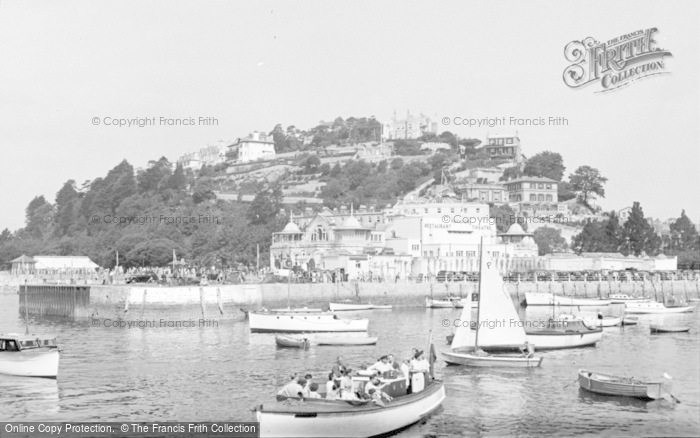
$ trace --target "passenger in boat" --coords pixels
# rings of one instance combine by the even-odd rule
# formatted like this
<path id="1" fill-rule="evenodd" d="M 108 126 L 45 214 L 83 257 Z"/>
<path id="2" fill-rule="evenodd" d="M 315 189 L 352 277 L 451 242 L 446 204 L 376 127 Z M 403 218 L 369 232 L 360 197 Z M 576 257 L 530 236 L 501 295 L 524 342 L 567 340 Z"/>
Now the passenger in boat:
<path id="1" fill-rule="evenodd" d="M 309 397 L 310 389 L 311 384 L 312 386 L 312 382 L 313 376 L 310 374 L 306 374 L 304 378 L 306 380 L 306 384 L 304 387 L 303 392 L 303 396 L 305 397 Z"/>
<path id="2" fill-rule="evenodd" d="M 340 388 L 340 399 L 343 400 L 358 400 L 358 398 L 355 393 L 351 390 L 348 390 L 344 388 Z"/>
<path id="3" fill-rule="evenodd" d="M 326 383 L 326 392 L 327 394 L 331 392 L 335 384 L 334 379 L 334 375 L 332 371 L 328 376 L 328 380 Z"/>
<path id="4" fill-rule="evenodd" d="M 388 356 L 382 356 L 376 363 L 367 368 L 368 371 L 374 371 L 378 374 L 382 374 L 389 371 L 393 370 L 393 366 L 389 364 Z"/>
<path id="5" fill-rule="evenodd" d="M 338 356 L 337 359 L 336 363 L 332 369 L 332 373 L 334 374 L 334 379 L 339 382 L 342 376 L 341 371 L 345 371 L 348 367 L 343 361 L 342 357 Z"/>
<path id="6" fill-rule="evenodd" d="M 381 397 L 379 393 L 376 389 L 370 389 L 369 394 L 371 398 L 372 401 L 376 404 L 383 407 L 385 406 L 385 404 L 381 399 Z"/>
<path id="7" fill-rule="evenodd" d="M 400 367 L 401 374 L 402 374 L 406 381 L 406 385 L 408 386 L 410 377 L 409 378 L 410 372 L 410 360 L 409 358 L 405 358 L 401 364 Z"/>
<path id="8" fill-rule="evenodd" d="M 374 377 L 365 385 L 364 390 L 365 393 L 370 394 L 370 390 L 377 389 L 381 389 L 382 385 L 380 380 L 378 377 Z"/>
<path id="9" fill-rule="evenodd" d="M 338 386 L 334 384 L 333 383 L 332 389 L 326 393 L 326 399 L 329 400 L 336 400 L 340 398 L 340 390 Z"/>
<path id="10" fill-rule="evenodd" d="M 534 346 L 527 341 L 526 341 L 524 345 L 520 348 L 521 353 L 527 358 L 531 358 L 534 357 Z"/>
<path id="11" fill-rule="evenodd" d="M 349 368 L 341 372 L 343 373 L 342 374 L 340 387 L 342 390 L 352 392 L 353 390 L 353 384 L 351 376 L 350 378 L 350 374 L 353 370 Z"/>
<path id="12" fill-rule="evenodd" d="M 316 383 L 311 383 L 309 387 L 309 392 L 307 396 L 305 397 L 310 398 L 321 398 L 321 395 L 317 393 L 319 385 Z"/>
<path id="13" fill-rule="evenodd" d="M 306 384 L 306 380 L 303 378 L 297 379 L 295 378 L 282 388 L 277 394 L 278 397 L 282 397 L 286 398 L 288 397 L 299 398 L 303 398 L 304 387 Z"/>
<path id="14" fill-rule="evenodd" d="M 414 355 L 414 359 L 411 361 L 410 368 L 410 372 L 429 372 L 430 366 L 428 362 L 425 358 L 423 350 L 417 350 Z"/>

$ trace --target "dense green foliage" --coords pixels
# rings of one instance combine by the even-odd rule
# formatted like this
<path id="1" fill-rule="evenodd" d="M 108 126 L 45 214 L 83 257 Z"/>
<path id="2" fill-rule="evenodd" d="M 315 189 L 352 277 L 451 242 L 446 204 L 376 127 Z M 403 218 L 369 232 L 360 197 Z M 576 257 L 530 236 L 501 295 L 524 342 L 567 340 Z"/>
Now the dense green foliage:
<path id="1" fill-rule="evenodd" d="M 252 266 L 256 264 L 256 245 L 259 244 L 261 265 L 266 267 L 271 233 L 282 228 L 287 218 L 279 215 L 281 196 L 280 189 L 261 191 L 251 204 L 215 201 L 212 169 L 205 167 L 196 175 L 177 166 L 174 171 L 167 159 L 161 158 L 136 175 L 132 166 L 124 161 L 108 172 L 104 178 L 98 178 L 89 183 L 83 191 L 76 190 L 74 181 L 68 180 L 58 192 L 53 205 L 41 196 L 34 198 L 26 208 L 26 226 L 12 234 L 8 229 L 0 233 L 0 265 L 7 269 L 11 260 L 21 255 L 86 255 L 101 266 L 110 267 L 115 266 L 117 250 L 121 266 L 162 266 L 172 261 L 173 250 L 178 257 L 201 266 L 235 267 L 240 263 Z"/>
<path id="2" fill-rule="evenodd" d="M 538 253 L 540 256 L 548 254 L 566 251 L 568 247 L 566 240 L 561 234 L 561 230 L 550 227 L 544 226 L 536 229 L 533 234 L 533 238 L 538 247 Z"/>

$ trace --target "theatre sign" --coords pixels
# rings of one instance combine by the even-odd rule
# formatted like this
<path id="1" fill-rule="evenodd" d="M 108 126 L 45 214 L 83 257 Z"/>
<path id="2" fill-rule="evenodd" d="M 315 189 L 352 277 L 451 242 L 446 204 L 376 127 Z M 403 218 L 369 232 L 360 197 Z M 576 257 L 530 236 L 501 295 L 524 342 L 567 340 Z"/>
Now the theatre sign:
<path id="1" fill-rule="evenodd" d="M 600 42 L 591 37 L 586 38 L 581 41 L 573 41 L 565 46 L 565 57 L 571 64 L 564 70 L 563 79 L 566 85 L 572 88 L 579 88 L 594 84 L 599 84 L 601 89 L 595 92 L 606 92 L 625 87 L 641 79 L 660 75 L 669 74 L 665 57 L 672 57 L 672 53 L 657 46 L 657 42 L 654 38 L 657 28 L 639 30 L 619 36 L 604 42 Z"/>

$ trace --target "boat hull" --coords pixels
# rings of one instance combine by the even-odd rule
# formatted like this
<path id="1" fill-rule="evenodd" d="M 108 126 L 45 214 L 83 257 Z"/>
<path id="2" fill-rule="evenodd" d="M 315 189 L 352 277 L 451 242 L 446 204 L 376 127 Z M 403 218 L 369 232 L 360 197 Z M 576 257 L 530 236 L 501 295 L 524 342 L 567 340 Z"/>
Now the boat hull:
<path id="1" fill-rule="evenodd" d="M 608 327 L 613 327 L 618 326 L 622 324 L 623 318 L 621 317 L 605 317 L 602 319 L 585 319 L 585 323 L 587 326 L 603 328 Z"/>
<path id="2" fill-rule="evenodd" d="M 594 345 L 602 339 L 602 329 L 596 329 L 586 333 L 576 332 L 558 332 L 550 330 L 526 331 L 527 341 L 534 345 L 536 351 L 543 350 L 575 348 Z"/>
<path id="3" fill-rule="evenodd" d="M 667 307 L 662 304 L 664 303 L 652 302 L 645 303 L 625 303 L 625 313 L 632 314 L 661 314 L 684 313 L 693 311 L 694 307 L 690 306 L 676 307 Z"/>
<path id="4" fill-rule="evenodd" d="M 467 299 L 462 299 L 460 300 L 456 300 L 454 303 L 454 307 L 459 308 L 463 308 L 468 306 L 472 308 L 477 308 L 478 306 L 478 301 L 474 301 Z"/>
<path id="5" fill-rule="evenodd" d="M 644 382 L 626 383 L 618 381 L 616 377 L 591 372 L 584 370 L 580 370 L 578 380 L 581 388 L 594 393 L 613 396 L 621 396 L 632 397 L 644 400 L 654 400 L 662 397 L 662 386 L 660 382 Z"/>
<path id="6" fill-rule="evenodd" d="M 363 304 L 341 303 L 329 303 L 330 312 L 331 311 L 335 312 L 340 311 L 357 311 L 368 310 L 387 309 L 392 309 L 392 305 L 381 305 Z"/>
<path id="7" fill-rule="evenodd" d="M 453 365 L 460 365 L 474 367 L 540 367 L 543 357 L 535 357 L 529 358 L 521 356 L 509 355 L 498 355 L 478 356 L 466 353 L 461 353 L 457 351 L 444 351 L 442 354 L 446 363 Z"/>
<path id="8" fill-rule="evenodd" d="M 0 374 L 30 377 L 57 378 L 60 356 L 58 349 L 42 349 L 25 350 L 14 352 L 0 352 Z"/>
<path id="9" fill-rule="evenodd" d="M 622 321 L 622 325 L 624 326 L 631 325 L 637 325 L 638 323 L 638 318 L 636 317 L 624 317 Z"/>
<path id="10" fill-rule="evenodd" d="M 655 325 L 651 324 L 650 329 L 651 333 L 676 333 L 689 332 L 690 327 L 684 326 L 667 326 Z"/>
<path id="11" fill-rule="evenodd" d="M 426 308 L 453 308 L 455 304 L 451 301 L 447 300 L 438 300 L 426 299 Z"/>
<path id="12" fill-rule="evenodd" d="M 624 294 L 611 294 L 608 298 L 612 304 L 623 304 L 633 302 L 649 302 L 652 300 L 649 298 L 644 298 L 632 297 L 628 295 Z"/>
<path id="13" fill-rule="evenodd" d="M 586 299 L 571 297 L 565 297 L 554 295 L 547 293 L 525 293 L 525 299 L 527 306 L 550 306 L 554 305 L 563 306 L 606 306 L 611 304 L 611 300 L 591 299 Z"/>
<path id="14" fill-rule="evenodd" d="M 276 336 L 275 339 L 277 346 L 285 348 L 299 348 L 303 349 L 309 347 L 309 343 L 308 339 L 298 338 L 294 338 L 286 336 Z"/>
<path id="15" fill-rule="evenodd" d="M 251 312 L 249 315 L 249 320 L 251 332 L 286 333 L 317 332 L 362 332 L 368 330 L 369 319 L 340 319 L 332 314 L 321 314 L 315 313 L 307 314 L 261 313 Z"/>
<path id="16" fill-rule="evenodd" d="M 324 346 L 352 346 L 375 345 L 378 341 L 378 337 L 356 337 L 344 338 L 316 337 L 316 344 Z"/>
<path id="17" fill-rule="evenodd" d="M 354 406 L 342 401 L 329 401 L 322 399 L 310 399 L 300 406 L 284 406 L 280 403 L 276 404 L 266 404 L 255 408 L 255 419 L 260 423 L 260 437 L 312 437 L 355 436 L 362 437 L 382 435 L 404 428 L 420 421 L 428 416 L 441 405 L 445 397 L 444 385 L 440 382 L 433 382 L 420 392 L 396 398 L 382 407 L 372 404 L 365 404 L 361 406 Z"/>

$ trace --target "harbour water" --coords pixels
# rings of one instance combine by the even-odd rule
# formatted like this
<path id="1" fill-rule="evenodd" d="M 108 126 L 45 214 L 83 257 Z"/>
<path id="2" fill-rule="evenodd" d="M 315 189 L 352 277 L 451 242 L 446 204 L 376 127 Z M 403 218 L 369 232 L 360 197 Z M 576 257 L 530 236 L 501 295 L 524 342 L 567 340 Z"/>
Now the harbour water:
<path id="1" fill-rule="evenodd" d="M 355 369 L 387 353 L 406 358 L 414 346 L 425 350 L 431 329 L 438 350 L 448 348 L 444 337 L 452 331 L 448 326 L 461 315 L 457 310 L 414 308 L 348 313 L 347 317 L 370 317 L 370 334 L 380 338 L 376 347 L 312 347 L 308 350 L 277 349 L 273 334 L 251 334 L 246 320 L 242 316 L 194 323 L 194 327 L 106 327 L 105 320 L 30 319 L 30 332 L 55 334 L 62 351 L 58 380 L 51 380 L 0 376 L 0 421 L 252 421 L 251 408 L 258 403 L 270 401 L 293 372 L 312 373 L 315 381 L 324 384 L 332 363 L 339 354 Z M 490 370 L 448 367 L 439 358 L 436 373 L 445 382 L 447 395 L 442 407 L 425 422 L 401 432 L 397 436 L 571 436 L 575 435 L 640 436 L 699 436 L 700 430 L 700 316 L 697 311 L 687 314 L 660 316 L 639 316 L 640 325 L 605 329 L 603 341 L 595 347 L 545 352 L 541 369 Z M 671 391 L 682 403 L 665 400 L 643 402 L 632 399 L 597 396 L 579 389 L 575 382 L 579 368 L 638 378 L 661 379 L 664 372 L 673 377 Z M 25 322 L 20 314 L 17 295 L 0 295 L 0 331 L 24 333 Z M 651 335 L 648 324 L 662 322 L 691 325 L 690 333 Z M 543 320 L 551 315 L 551 308 L 520 308 L 521 317 L 530 321 Z M 164 309 L 150 321 L 191 321 L 189 317 Z M 622 305 L 604 309 L 607 314 L 620 314 Z"/>

